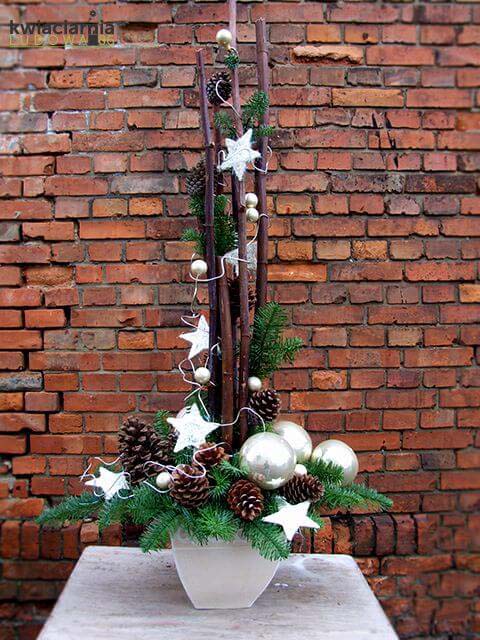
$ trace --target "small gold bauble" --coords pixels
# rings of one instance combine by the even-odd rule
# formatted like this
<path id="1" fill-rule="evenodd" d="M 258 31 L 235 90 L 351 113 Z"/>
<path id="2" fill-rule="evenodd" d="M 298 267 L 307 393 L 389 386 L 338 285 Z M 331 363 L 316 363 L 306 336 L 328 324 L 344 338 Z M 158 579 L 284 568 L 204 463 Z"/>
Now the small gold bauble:
<path id="1" fill-rule="evenodd" d="M 310 459 L 313 447 L 311 438 L 307 431 L 301 426 L 293 422 L 279 418 L 274 424 L 273 427 L 273 431 L 289 442 L 296 454 L 297 462 L 302 463 Z"/>
<path id="2" fill-rule="evenodd" d="M 200 384 L 203 385 L 207 384 L 210 380 L 211 376 L 209 369 L 205 367 L 199 367 L 195 370 L 194 377 L 195 381 Z"/>
<path id="3" fill-rule="evenodd" d="M 253 207 L 251 207 L 246 210 L 246 217 L 249 222 L 256 223 L 259 219 L 259 213 L 257 209 Z"/>
<path id="4" fill-rule="evenodd" d="M 239 453 L 239 459 L 241 468 L 246 470 L 249 479 L 264 489 L 274 490 L 284 485 L 293 477 L 296 463 L 295 453 L 289 444 L 282 438 L 273 432 L 263 432 L 254 435 L 247 439 L 242 446 Z"/>
<path id="5" fill-rule="evenodd" d="M 250 376 L 247 381 L 247 385 L 248 389 L 252 392 L 256 392 L 261 390 L 262 386 L 262 382 L 259 377 L 254 376 Z"/>
<path id="6" fill-rule="evenodd" d="M 342 484 L 346 485 L 352 483 L 356 476 L 359 468 L 358 459 L 352 448 L 342 441 L 331 439 L 319 444 L 313 451 L 311 459 L 316 460 L 320 459 L 325 462 L 330 462 L 342 468 L 344 475 Z"/>
<path id="7" fill-rule="evenodd" d="M 192 276 L 199 277 L 207 274 L 208 269 L 208 265 L 205 261 L 201 259 L 197 259 L 192 262 L 190 269 Z"/>
<path id="8" fill-rule="evenodd" d="M 232 34 L 228 29 L 220 29 L 216 35 L 216 41 L 218 45 L 230 49 L 231 45 L 233 39 Z"/>
<path id="9" fill-rule="evenodd" d="M 258 198 L 255 193 L 251 192 L 245 194 L 245 206 L 248 208 L 256 208 L 258 204 Z"/>
<path id="10" fill-rule="evenodd" d="M 166 471 L 163 471 L 157 475 L 155 482 L 157 487 L 161 490 L 165 490 L 167 489 L 171 479 L 171 477 L 170 473 Z"/>

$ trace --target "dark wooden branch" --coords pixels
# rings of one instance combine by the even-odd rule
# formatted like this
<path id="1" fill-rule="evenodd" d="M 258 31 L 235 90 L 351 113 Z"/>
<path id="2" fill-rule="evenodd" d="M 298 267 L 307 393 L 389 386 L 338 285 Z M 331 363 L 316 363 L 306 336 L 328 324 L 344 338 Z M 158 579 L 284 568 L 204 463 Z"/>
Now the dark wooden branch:
<path id="1" fill-rule="evenodd" d="M 232 323 L 228 282 L 226 272 L 219 280 L 219 296 L 220 318 L 222 365 L 222 410 L 221 415 L 222 423 L 232 423 L 234 418 L 234 359 L 233 344 Z M 233 426 L 222 427 L 222 438 L 231 448 L 233 443 Z M 222 269 L 221 258 L 217 256 L 217 272 L 221 273 Z"/>
<path id="2" fill-rule="evenodd" d="M 257 269 L 256 292 L 256 308 L 263 306 L 267 303 L 268 269 L 268 218 L 262 216 L 259 220 L 259 226 L 257 240 Z M 269 95 L 269 87 L 268 50 L 265 19 L 261 18 L 256 21 L 256 45 L 258 89 Z M 255 171 L 255 190 L 259 201 L 258 208 L 260 214 L 267 214 L 266 174 L 261 171 Z M 268 154 L 268 137 L 262 136 L 259 141 L 259 150 L 262 156 L 258 161 L 259 168 L 265 171 L 267 166 Z M 268 108 L 262 119 L 262 125 L 267 126 L 269 121 Z"/>
<path id="3" fill-rule="evenodd" d="M 206 80 L 204 54 L 204 50 L 198 50 L 196 56 L 199 75 L 199 92 L 201 119 L 204 136 L 205 152 L 206 183 L 205 196 L 205 240 L 206 260 L 208 267 L 208 278 L 214 278 L 216 274 L 215 252 L 214 215 L 214 170 L 215 166 L 214 149 L 210 125 L 208 103 L 206 88 Z M 217 376 L 217 355 L 210 350 L 218 342 L 217 321 L 217 284 L 214 279 L 208 283 L 209 301 L 209 327 L 210 331 L 209 340 L 210 353 L 209 366 L 211 374 L 211 384 L 208 391 L 208 407 L 213 419 L 215 418 L 216 396 L 219 392 Z"/>

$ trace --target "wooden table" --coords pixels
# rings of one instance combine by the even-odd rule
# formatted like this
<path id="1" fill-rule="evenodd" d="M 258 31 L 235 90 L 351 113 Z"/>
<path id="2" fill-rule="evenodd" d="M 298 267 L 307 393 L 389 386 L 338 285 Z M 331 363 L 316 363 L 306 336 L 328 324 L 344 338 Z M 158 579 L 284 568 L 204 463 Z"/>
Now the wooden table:
<path id="1" fill-rule="evenodd" d="M 39 637 L 39 640 L 193 640 L 231 639 L 250 640 L 396 640 L 397 636 L 352 557 L 344 555 L 294 555 L 282 564 L 268 589 L 251 609 L 215 611 L 192 609 L 177 576 L 171 551 L 145 555 L 137 548 L 102 547 L 92 546 L 85 550 Z"/>

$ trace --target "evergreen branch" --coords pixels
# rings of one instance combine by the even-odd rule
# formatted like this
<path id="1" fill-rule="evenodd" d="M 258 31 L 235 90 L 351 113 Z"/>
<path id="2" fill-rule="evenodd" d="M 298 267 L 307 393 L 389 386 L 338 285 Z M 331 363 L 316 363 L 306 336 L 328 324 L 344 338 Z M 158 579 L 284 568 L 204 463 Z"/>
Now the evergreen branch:
<path id="1" fill-rule="evenodd" d="M 319 479 L 324 485 L 328 484 L 339 485 L 342 483 L 344 474 L 343 470 L 340 466 L 336 465 L 331 462 L 326 462 L 321 459 L 315 460 L 311 459 L 304 463 L 309 474 L 313 475 Z"/>
<path id="2" fill-rule="evenodd" d="M 383 511 L 390 509 L 393 505 L 393 501 L 389 498 L 376 490 L 363 484 L 351 484 L 347 486 L 354 491 L 361 498 L 362 502 L 368 504 L 377 509 Z"/>
<path id="3" fill-rule="evenodd" d="M 235 223 L 231 215 L 226 211 L 228 202 L 228 198 L 222 194 L 215 196 L 214 211 L 214 220 L 215 250 L 217 255 L 223 255 L 237 246 L 238 240 Z M 182 237 L 183 241 L 195 242 L 195 251 L 201 255 L 205 255 L 205 234 L 199 230 L 188 228 L 183 232 Z M 189 202 L 189 207 L 191 214 L 198 218 L 202 225 L 204 221 L 204 201 L 202 196 L 193 196 Z"/>
<path id="4" fill-rule="evenodd" d="M 224 63 L 230 71 L 233 71 L 239 64 L 240 60 L 238 55 L 237 52 L 232 49 L 225 55 L 224 59 Z"/>
<path id="5" fill-rule="evenodd" d="M 154 551 L 163 548 L 168 544 L 170 537 L 174 535 L 178 528 L 180 523 L 180 515 L 175 508 L 171 507 L 165 511 L 158 517 L 150 523 L 144 533 L 140 536 L 139 543 L 143 552 Z"/>
<path id="6" fill-rule="evenodd" d="M 213 500 L 218 500 L 222 498 L 227 494 L 232 483 L 231 476 L 227 470 L 220 465 L 214 465 L 210 470 L 210 475 L 213 481 L 214 481 L 214 485 L 211 490 L 210 494 Z"/>
<path id="7" fill-rule="evenodd" d="M 37 523 L 41 525 L 61 526 L 66 521 L 80 521 L 88 517 L 92 517 L 100 509 L 104 502 L 103 497 L 99 497 L 90 492 L 85 492 L 78 496 L 69 496 L 57 505 L 47 509 L 36 519 Z"/>
<path id="8" fill-rule="evenodd" d="M 171 433 L 172 428 L 167 421 L 167 419 L 170 415 L 169 411 L 161 410 L 156 413 L 154 420 L 153 426 L 156 432 L 163 437 L 167 437 Z"/>
<path id="9" fill-rule="evenodd" d="M 203 256 L 205 253 L 205 242 L 204 235 L 197 230 L 192 228 L 186 228 L 182 234 L 181 238 L 183 241 L 195 243 L 194 249 L 196 253 Z"/>
<path id="10" fill-rule="evenodd" d="M 199 538 L 207 539 L 211 538 L 220 539 L 226 541 L 232 541 L 236 534 L 238 529 L 238 524 L 232 512 L 223 506 L 214 504 L 209 504 L 198 509 L 195 521 L 195 525 L 198 532 Z"/>
<path id="11" fill-rule="evenodd" d="M 214 116 L 214 121 L 215 127 L 219 129 L 222 135 L 234 139 L 238 136 L 232 119 L 228 113 L 224 111 L 218 111 Z"/>
<path id="12" fill-rule="evenodd" d="M 128 499 L 123 499 L 117 496 L 109 500 L 104 502 L 98 513 L 98 524 L 100 532 L 112 524 L 123 522 L 129 511 Z"/>
<path id="13" fill-rule="evenodd" d="M 264 558 L 274 561 L 288 558 L 290 551 L 290 546 L 281 528 L 277 525 L 266 523 L 258 519 L 251 522 L 244 522 L 242 525 L 242 531 L 244 536 L 250 543 Z"/>
<path id="14" fill-rule="evenodd" d="M 331 509 L 348 509 L 367 504 L 376 509 L 385 510 L 392 506 L 392 501 L 375 490 L 361 485 L 351 484 L 346 486 L 326 485 L 324 494 L 320 503 L 325 505 Z"/>
<path id="15" fill-rule="evenodd" d="M 156 491 L 144 483 L 134 489 L 134 495 L 132 499 L 128 501 L 128 511 L 131 518 L 134 523 L 140 525 L 146 524 L 157 517 L 164 512 L 172 508 L 173 502 L 168 494 L 161 494 Z"/>
<path id="16" fill-rule="evenodd" d="M 238 453 L 229 460 L 224 460 L 220 463 L 219 467 L 227 473 L 231 479 L 238 479 L 246 477 L 246 472 L 239 467 Z"/>
<path id="17" fill-rule="evenodd" d="M 262 91 L 256 91 L 247 101 L 242 110 L 242 120 L 244 129 L 248 129 L 253 127 L 257 124 L 261 123 L 262 118 L 267 110 L 269 105 L 269 99 L 267 94 Z"/>
<path id="18" fill-rule="evenodd" d="M 271 137 L 277 132 L 274 126 L 261 124 L 253 128 L 253 137 L 255 141 L 263 137 L 267 137 L 267 138 Z"/>

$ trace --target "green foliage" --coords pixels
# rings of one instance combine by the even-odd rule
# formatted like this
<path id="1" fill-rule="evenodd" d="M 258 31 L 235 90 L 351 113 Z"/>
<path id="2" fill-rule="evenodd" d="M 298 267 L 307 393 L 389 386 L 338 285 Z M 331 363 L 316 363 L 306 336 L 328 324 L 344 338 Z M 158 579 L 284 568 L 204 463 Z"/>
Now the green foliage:
<path id="1" fill-rule="evenodd" d="M 170 415 L 169 411 L 161 410 L 156 413 L 154 420 L 153 426 L 156 432 L 160 435 L 165 437 L 169 435 L 171 430 L 171 427 L 167 421 L 167 419 Z"/>
<path id="2" fill-rule="evenodd" d="M 192 228 L 186 228 L 182 234 L 181 239 L 187 242 L 194 242 L 194 250 L 198 255 L 203 256 L 205 253 L 205 242 L 204 235 L 197 230 Z"/>
<path id="3" fill-rule="evenodd" d="M 129 512 L 129 503 L 128 499 L 124 499 L 117 496 L 109 500 L 104 502 L 98 513 L 98 522 L 99 530 L 102 531 L 112 524 L 124 522 Z"/>
<path id="4" fill-rule="evenodd" d="M 241 529 L 244 536 L 259 553 L 266 559 L 275 561 L 288 558 L 290 551 L 290 546 L 283 532 L 282 528 L 276 525 L 264 522 L 260 518 L 251 522 L 243 522 Z"/>
<path id="5" fill-rule="evenodd" d="M 170 536 L 174 535 L 179 527 L 181 519 L 180 515 L 176 509 L 172 506 L 151 522 L 141 536 L 139 541 L 141 549 L 145 552 L 154 551 L 165 547 L 170 540 Z"/>
<path id="6" fill-rule="evenodd" d="M 134 524 L 143 525 L 158 517 L 162 513 L 170 510 L 175 506 L 168 493 L 160 494 L 146 484 L 142 484 L 133 489 L 133 496 L 128 502 L 128 511 L 130 518 Z"/>
<path id="7" fill-rule="evenodd" d="M 240 60 L 237 52 L 233 49 L 232 49 L 225 55 L 224 59 L 224 63 L 232 72 L 239 64 Z"/>
<path id="8" fill-rule="evenodd" d="M 53 507 L 46 509 L 37 519 L 38 524 L 42 525 L 57 526 L 61 526 L 67 521 L 79 521 L 92 516 L 101 508 L 104 502 L 103 498 L 96 496 L 92 493 L 88 492 L 84 492 L 79 496 L 69 496 L 57 505 Z"/>
<path id="9" fill-rule="evenodd" d="M 224 195 L 215 195 L 214 208 L 214 221 L 215 251 L 217 255 L 223 255 L 237 246 L 238 240 L 235 223 L 231 215 L 227 212 L 228 198 Z M 205 255 L 205 232 L 189 228 L 183 232 L 182 239 L 186 241 L 190 241 L 195 243 L 195 251 L 200 255 Z M 204 201 L 201 196 L 195 196 L 190 199 L 189 206 L 190 212 L 199 219 L 201 225 L 203 225 L 205 220 Z"/>
<path id="10" fill-rule="evenodd" d="M 269 376 L 280 367 L 283 362 L 292 363 L 297 352 L 302 347 L 302 341 L 298 338 L 283 338 L 282 334 L 287 322 L 286 315 L 278 303 L 271 302 L 257 310 L 255 315 L 252 338 L 250 344 L 249 367 L 250 375 L 264 378 Z"/>
<path id="11" fill-rule="evenodd" d="M 237 520 L 232 512 L 227 508 L 217 504 L 208 504 L 198 509 L 195 521 L 198 534 L 198 539 L 206 539 L 211 538 L 220 539 L 226 541 L 232 541 L 238 530 L 238 525 Z"/>
<path id="12" fill-rule="evenodd" d="M 369 504 L 372 508 L 380 510 L 387 510 L 393 505 L 392 501 L 387 497 L 379 493 L 374 489 L 358 484 L 352 484 L 343 486 L 333 485 L 325 485 L 325 492 L 321 503 L 332 509 L 350 509 L 365 504 Z"/>
<path id="13" fill-rule="evenodd" d="M 217 111 L 214 116 L 214 123 L 216 128 L 218 128 L 223 136 L 235 139 L 237 135 L 236 129 L 233 120 L 229 114 L 225 111 Z"/>
<path id="14" fill-rule="evenodd" d="M 262 91 L 256 91 L 247 101 L 242 110 L 242 116 L 243 128 L 245 129 L 253 128 L 259 124 L 269 105 L 269 99 L 267 94 Z"/>
<path id="15" fill-rule="evenodd" d="M 320 459 L 316 460 L 310 460 L 304 463 L 309 474 L 316 476 L 324 485 L 329 484 L 341 484 L 344 475 L 343 470 L 341 467 L 330 462 L 326 462 Z"/>
<path id="16" fill-rule="evenodd" d="M 271 137 L 275 134 L 276 130 L 273 126 L 260 124 L 260 125 L 254 128 L 253 132 L 253 136 L 255 140 L 257 140 L 262 137 Z"/>
<path id="17" fill-rule="evenodd" d="M 240 467 L 239 458 L 238 454 L 236 454 L 229 459 L 231 460 L 224 460 L 220 463 L 219 467 L 231 478 L 232 482 L 235 480 L 246 477 L 246 472 Z"/>
<path id="18" fill-rule="evenodd" d="M 219 500 L 227 494 L 232 482 L 229 472 L 220 465 L 214 465 L 210 470 L 210 474 L 213 484 L 210 494 L 213 500 Z"/>

